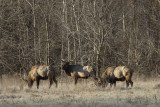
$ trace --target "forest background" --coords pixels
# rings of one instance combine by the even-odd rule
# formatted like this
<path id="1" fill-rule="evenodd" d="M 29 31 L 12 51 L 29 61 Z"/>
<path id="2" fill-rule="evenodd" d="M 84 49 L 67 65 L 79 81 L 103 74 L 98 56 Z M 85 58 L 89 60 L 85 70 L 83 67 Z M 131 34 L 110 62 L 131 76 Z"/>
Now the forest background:
<path id="1" fill-rule="evenodd" d="M 57 72 L 64 74 L 61 68 L 62 64 L 61 59 L 64 59 L 68 61 L 76 58 L 73 64 L 90 65 L 94 66 L 97 72 L 97 76 L 99 75 L 109 66 L 127 65 L 134 69 L 135 73 L 140 76 L 151 77 L 155 77 L 159 75 L 160 65 L 160 0 L 0 0 L 0 75 L 7 74 L 12 72 L 25 73 L 29 71 L 34 64 L 54 64 Z"/>

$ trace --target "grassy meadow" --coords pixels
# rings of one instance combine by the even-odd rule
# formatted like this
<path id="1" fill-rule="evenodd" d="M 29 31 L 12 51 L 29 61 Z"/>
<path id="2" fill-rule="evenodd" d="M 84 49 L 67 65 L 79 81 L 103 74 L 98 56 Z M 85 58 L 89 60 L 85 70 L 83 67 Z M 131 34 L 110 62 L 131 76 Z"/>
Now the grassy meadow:
<path id="1" fill-rule="evenodd" d="M 67 78 L 64 80 L 58 79 L 59 83 L 57 88 L 56 88 L 54 83 L 50 89 L 48 87 L 49 84 L 47 80 L 45 81 L 41 81 L 40 84 L 40 88 L 36 90 L 36 82 L 30 90 L 25 83 L 17 78 L 13 78 L 9 76 L 2 76 L 1 80 L 0 81 L 0 107 L 46 107 L 44 106 L 51 107 L 84 107 L 159 107 L 160 103 L 160 79 L 151 79 L 146 81 L 138 79 L 133 79 L 134 84 L 134 88 L 125 88 L 125 82 L 117 82 L 117 84 L 116 88 L 110 88 L 109 86 L 105 88 L 97 87 L 91 79 L 85 80 L 79 80 L 77 85 L 75 86 L 72 79 L 71 78 Z"/>

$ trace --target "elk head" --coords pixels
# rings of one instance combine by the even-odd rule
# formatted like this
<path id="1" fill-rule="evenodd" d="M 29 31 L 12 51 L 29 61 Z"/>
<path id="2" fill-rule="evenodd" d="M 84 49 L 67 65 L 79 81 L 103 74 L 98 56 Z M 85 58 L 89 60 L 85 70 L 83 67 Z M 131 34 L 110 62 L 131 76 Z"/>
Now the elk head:
<path id="1" fill-rule="evenodd" d="M 65 69 L 63 70 L 67 69 L 67 68 L 70 63 L 71 62 L 68 62 L 63 59 L 61 61 L 65 64 L 62 65 L 62 69 Z"/>
<path id="2" fill-rule="evenodd" d="M 33 84 L 34 81 L 29 77 L 28 78 L 27 82 L 26 80 L 27 83 L 29 88 L 31 88 Z"/>
<path id="3" fill-rule="evenodd" d="M 22 80 L 26 83 L 28 83 L 28 81 L 26 77 L 27 77 L 26 74 L 22 75 L 21 73 L 14 72 L 14 74 L 18 76 L 20 80 Z"/>
<path id="4" fill-rule="evenodd" d="M 98 78 L 97 82 L 98 86 L 102 85 L 103 84 L 103 80 L 100 78 Z"/>
<path id="5" fill-rule="evenodd" d="M 67 68 L 71 62 L 74 62 L 76 58 L 75 58 L 72 60 L 68 61 L 68 62 L 63 59 L 61 61 L 65 64 L 62 65 L 62 69 L 67 69 Z"/>

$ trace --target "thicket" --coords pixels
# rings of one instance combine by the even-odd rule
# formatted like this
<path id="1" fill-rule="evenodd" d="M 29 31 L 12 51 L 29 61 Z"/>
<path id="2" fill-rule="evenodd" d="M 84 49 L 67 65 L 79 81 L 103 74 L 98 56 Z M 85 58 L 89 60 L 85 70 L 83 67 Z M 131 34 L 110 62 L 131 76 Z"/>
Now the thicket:
<path id="1" fill-rule="evenodd" d="M 98 75 L 102 72 L 109 66 L 126 65 L 132 67 L 138 75 L 157 76 L 160 69 L 160 0 L 0 0 L 0 74 L 12 72 L 28 72 L 32 66 L 38 63 L 47 65 L 53 63 L 58 72 L 62 72 L 61 67 L 62 64 L 61 59 L 70 60 L 76 58 L 74 64 L 91 65 L 95 66 Z"/>

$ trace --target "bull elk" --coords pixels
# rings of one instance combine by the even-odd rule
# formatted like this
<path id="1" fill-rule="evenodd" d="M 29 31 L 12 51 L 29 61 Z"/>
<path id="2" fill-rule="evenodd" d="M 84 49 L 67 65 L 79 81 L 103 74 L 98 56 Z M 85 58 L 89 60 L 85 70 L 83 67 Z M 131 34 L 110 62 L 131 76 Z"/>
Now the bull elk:
<path id="1" fill-rule="evenodd" d="M 98 84 L 99 86 L 103 85 L 101 86 L 106 87 L 108 83 L 110 83 L 110 87 L 112 87 L 113 83 L 115 87 L 116 85 L 116 81 L 125 81 L 126 79 L 126 87 L 130 87 L 129 86 L 130 83 L 131 87 L 133 87 L 133 83 L 131 79 L 132 79 L 133 72 L 134 72 L 131 68 L 124 66 L 120 66 L 116 67 L 108 67 L 105 71 L 105 73 L 104 71 L 102 75 L 98 80 Z"/>
<path id="2" fill-rule="evenodd" d="M 38 66 L 40 65 L 36 65 L 32 67 L 28 75 L 27 79 L 22 79 L 25 80 L 27 83 L 29 88 L 31 88 L 33 85 L 34 81 L 36 81 L 37 87 L 38 90 L 39 88 L 39 87 L 40 80 L 47 80 L 48 78 L 49 82 L 49 89 L 53 83 L 54 80 L 55 83 L 57 88 L 57 82 L 54 67 L 53 69 L 52 65 L 48 66 L 46 65 L 42 65 Z"/>
<path id="3" fill-rule="evenodd" d="M 61 61 L 65 64 L 63 64 L 62 68 L 68 76 L 71 76 L 74 80 L 75 86 L 77 84 L 78 78 L 88 79 L 86 78 L 91 77 L 92 77 L 96 80 L 97 80 L 96 77 L 96 72 L 92 66 L 88 66 L 76 65 L 72 65 L 69 63 L 72 61 L 68 62 L 67 62 L 63 60 Z"/>

